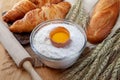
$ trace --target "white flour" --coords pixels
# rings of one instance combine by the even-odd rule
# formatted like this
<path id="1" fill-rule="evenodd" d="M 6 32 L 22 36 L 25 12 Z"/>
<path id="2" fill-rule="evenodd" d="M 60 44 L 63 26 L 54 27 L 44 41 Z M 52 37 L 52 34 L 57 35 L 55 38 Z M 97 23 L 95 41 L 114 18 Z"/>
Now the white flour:
<path id="1" fill-rule="evenodd" d="M 85 39 L 84 35 L 79 31 L 81 30 L 77 30 L 79 29 L 75 27 L 77 26 L 72 26 L 68 24 L 62 23 L 64 24 L 55 23 L 53 24 L 47 25 L 39 30 L 36 34 L 34 38 L 33 39 L 33 47 L 41 54 L 47 57 L 55 59 L 59 59 L 71 56 L 71 55 L 75 56 L 73 55 L 79 55 L 79 51 L 82 49 L 85 44 Z M 69 45 L 63 48 L 58 48 L 53 46 L 51 42 L 50 43 L 49 35 L 50 31 L 54 28 L 59 26 L 62 26 L 69 30 L 70 34 L 70 37 L 71 41 Z"/>

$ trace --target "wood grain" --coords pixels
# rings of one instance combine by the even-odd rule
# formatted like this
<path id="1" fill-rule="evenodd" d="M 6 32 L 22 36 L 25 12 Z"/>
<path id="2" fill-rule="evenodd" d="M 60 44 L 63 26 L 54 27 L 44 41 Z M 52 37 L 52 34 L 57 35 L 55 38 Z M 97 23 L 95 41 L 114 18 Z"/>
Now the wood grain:
<path id="1" fill-rule="evenodd" d="M 16 64 L 14 62 L 8 54 L 8 53 L 4 48 L 0 42 L 0 80 L 31 80 L 31 78 L 29 74 L 25 71 L 21 69 L 17 68 Z M 40 68 L 36 68 L 36 69 L 39 74 L 43 79 L 44 80 L 58 80 L 61 73 L 61 71 L 59 70 L 55 70 L 47 67 L 44 67 Z M 7 10 L 11 9 L 11 8 L 15 3 L 19 1 L 20 0 L 1 0 L 0 3 L 0 20 L 1 18 L 2 12 L 7 11 Z"/>

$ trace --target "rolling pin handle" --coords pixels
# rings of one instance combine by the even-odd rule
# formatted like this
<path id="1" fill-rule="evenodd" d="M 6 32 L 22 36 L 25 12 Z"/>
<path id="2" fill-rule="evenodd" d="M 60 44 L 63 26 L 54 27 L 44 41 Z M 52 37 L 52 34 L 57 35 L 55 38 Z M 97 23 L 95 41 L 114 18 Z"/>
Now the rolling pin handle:
<path id="1" fill-rule="evenodd" d="M 23 64 L 24 69 L 32 76 L 33 80 L 42 80 L 35 70 L 34 69 L 31 63 L 29 62 L 31 61 L 25 61 Z"/>

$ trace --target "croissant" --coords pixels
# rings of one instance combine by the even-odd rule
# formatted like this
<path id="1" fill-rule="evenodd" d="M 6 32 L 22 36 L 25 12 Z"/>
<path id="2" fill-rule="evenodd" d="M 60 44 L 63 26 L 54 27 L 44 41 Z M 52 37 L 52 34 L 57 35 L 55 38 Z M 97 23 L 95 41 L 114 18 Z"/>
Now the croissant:
<path id="1" fill-rule="evenodd" d="M 60 2 L 64 0 L 29 0 L 32 2 L 35 4 L 36 4 L 37 7 L 40 8 L 46 4 L 48 3 L 55 4 Z"/>
<path id="2" fill-rule="evenodd" d="M 13 21 L 20 19 L 21 17 L 22 19 L 25 14 L 26 13 L 31 10 L 36 8 L 36 5 L 30 1 L 28 0 L 22 0 L 20 1 L 13 6 L 11 10 L 10 10 L 4 15 L 2 16 L 4 17 L 2 17 L 5 22 L 15 22 Z"/>
<path id="3" fill-rule="evenodd" d="M 61 19 L 65 18 L 65 17 L 71 6 L 68 2 L 61 2 L 57 4 L 47 4 L 40 9 L 38 8 L 30 11 L 24 16 L 25 17 L 20 20 L 17 20 L 17 21 L 13 23 L 14 24 L 10 26 L 9 29 L 13 32 L 19 33 L 24 32 L 31 32 L 34 28 L 35 26 L 44 21 L 48 20 L 57 19 Z"/>

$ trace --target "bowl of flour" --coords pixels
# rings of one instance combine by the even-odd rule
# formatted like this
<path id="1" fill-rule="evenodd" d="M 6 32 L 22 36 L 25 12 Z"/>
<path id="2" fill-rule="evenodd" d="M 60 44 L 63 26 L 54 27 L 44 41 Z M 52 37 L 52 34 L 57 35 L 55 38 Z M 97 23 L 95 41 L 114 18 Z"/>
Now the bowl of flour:
<path id="1" fill-rule="evenodd" d="M 70 21 L 64 20 L 58 19 L 60 20 L 56 20 L 46 21 L 44 22 L 39 24 L 32 32 L 30 36 L 30 44 L 32 48 L 35 53 L 36 54 L 38 55 L 41 61 L 42 62 L 47 66 L 52 68 L 59 69 L 64 69 L 69 67 L 74 64 L 77 59 L 78 59 L 80 55 L 83 51 L 86 45 L 86 41 L 87 42 L 85 33 L 81 26 L 78 25 Z M 60 48 L 53 46 L 51 41 L 49 35 L 51 31 L 52 30 L 57 27 L 60 26 L 61 26 L 65 28 L 69 31 L 70 35 L 70 43 L 64 47 L 60 47 Z"/>

